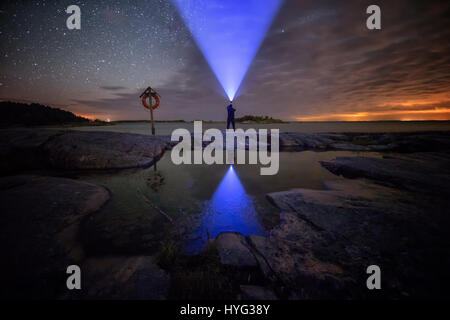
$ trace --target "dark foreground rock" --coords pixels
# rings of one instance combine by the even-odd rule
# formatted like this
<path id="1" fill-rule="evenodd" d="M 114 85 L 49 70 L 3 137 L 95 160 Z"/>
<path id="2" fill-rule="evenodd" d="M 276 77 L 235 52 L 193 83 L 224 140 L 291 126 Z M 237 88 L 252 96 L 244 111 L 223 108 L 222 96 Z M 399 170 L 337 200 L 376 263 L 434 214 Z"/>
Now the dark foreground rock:
<path id="1" fill-rule="evenodd" d="M 49 160 L 52 167 L 63 169 L 120 169 L 134 167 L 144 167 L 152 165 L 164 152 L 166 144 L 159 139 L 152 136 L 145 135 L 105 132 L 85 132 L 71 131 L 55 137 L 46 143 L 43 148 L 49 156 Z"/>
<path id="2" fill-rule="evenodd" d="M 156 251 L 165 235 L 169 222 L 165 220 L 162 216 L 155 212 L 150 208 L 145 212 L 140 211 L 130 212 L 126 214 L 105 208 L 101 211 L 87 217 L 81 227 L 82 232 L 80 238 L 89 253 L 94 255 L 115 254 L 138 254 L 143 253 L 148 254 L 152 254 Z"/>
<path id="3" fill-rule="evenodd" d="M 338 158 L 323 165 L 332 171 L 354 179 L 340 179 L 326 182 L 323 190 L 296 189 L 268 194 L 267 198 L 281 211 L 281 221 L 267 237 L 251 235 L 246 237 L 239 235 L 221 238 L 221 247 L 233 248 L 237 246 L 236 255 L 243 252 L 242 248 L 246 248 L 257 261 L 259 268 L 279 298 L 298 299 L 363 299 L 376 297 L 402 299 L 448 296 L 446 284 L 450 281 L 448 270 L 450 266 L 450 239 L 448 232 L 450 203 L 448 199 L 449 187 L 447 178 L 448 170 L 441 165 L 448 158 L 446 154 L 422 154 L 401 155 L 397 158 L 377 159 L 356 157 Z M 369 291 L 366 286 L 367 275 L 366 270 L 369 265 L 379 265 L 382 273 L 382 291 Z M 229 256 L 235 255 L 232 251 Z"/>
<path id="4" fill-rule="evenodd" d="M 109 256 L 105 257 L 97 257 L 89 258 L 83 262 L 81 268 L 83 271 L 83 287 L 81 293 L 71 292 L 64 298 L 99 299 L 122 299 L 143 300 L 163 300 L 167 298 L 170 281 L 169 275 L 158 267 L 151 256 Z"/>
<path id="5" fill-rule="evenodd" d="M 3 157 L 0 163 L 1 172 L 5 174 L 20 170 L 50 168 L 71 170 L 100 169 L 121 169 L 135 167 L 144 167 L 152 165 L 163 153 L 168 144 L 165 138 L 155 136 L 123 133 L 67 131 L 36 129 L 11 129 L 1 130 L 0 141 L 0 147 Z"/>
<path id="6" fill-rule="evenodd" d="M 317 133 L 313 134 L 301 133 L 280 133 L 280 150 L 285 151 L 302 151 L 311 150 L 319 151 L 338 150 L 347 151 L 406 152 L 417 152 L 421 151 L 426 152 L 436 151 L 439 152 L 450 149 L 450 132 L 447 131 L 443 132 L 436 132 L 382 133 Z"/>
<path id="7" fill-rule="evenodd" d="M 152 257 L 141 253 L 136 255 L 100 256 L 92 255 L 92 248 L 83 242 L 85 231 L 83 227 L 88 219 L 102 207 L 109 198 L 109 192 L 102 187 L 88 183 L 64 178 L 29 176 L 13 176 L 0 179 L 0 233 L 1 253 L 0 278 L 1 286 L 0 297 L 19 298 L 53 299 L 57 298 L 70 299 L 162 299 L 167 297 L 169 282 L 169 276 L 157 266 Z M 66 287 L 67 271 L 68 265 L 78 265 L 81 269 L 82 291 L 68 291 Z"/>
<path id="8" fill-rule="evenodd" d="M 316 133 L 312 134 L 302 133 L 280 133 L 280 150 L 287 151 L 304 151 L 308 150 L 323 151 L 331 150 L 354 151 L 385 151 L 396 152 L 441 151 L 450 147 L 450 132 L 415 132 L 405 133 L 401 132 L 397 133 Z"/>
<path id="9" fill-rule="evenodd" d="M 223 232 L 216 237 L 215 241 L 218 251 L 221 263 L 225 265 L 240 267 L 256 267 L 258 264 L 250 249 L 249 249 L 244 236 L 239 233 L 233 232 Z"/>
<path id="10" fill-rule="evenodd" d="M 280 149 L 292 151 L 317 150 L 397 151 L 380 159 L 361 157 L 341 157 L 321 164 L 328 170 L 351 180 L 341 179 L 325 183 L 325 190 L 296 189 L 268 194 L 267 198 L 281 211 L 281 221 L 267 237 L 251 235 L 246 237 L 237 233 L 222 233 L 214 241 L 218 251 L 218 259 L 226 271 L 235 273 L 241 299 L 342 299 L 379 297 L 396 298 L 448 297 L 446 283 L 450 283 L 450 242 L 448 234 L 449 217 L 450 155 L 439 151 L 450 146 L 448 133 L 370 134 L 316 134 L 280 133 Z M 119 215 L 102 207 L 110 195 L 100 186 L 68 179 L 31 176 L 12 176 L 0 179 L 0 240 L 2 253 L 0 297 L 55 298 L 162 299 L 168 296 L 169 276 L 155 265 L 153 257 L 166 229 L 159 221 L 142 212 Z M 167 138 L 104 132 L 86 132 L 21 129 L 3 131 L 0 137 L 0 149 L 4 156 L 0 162 L 2 173 L 9 174 L 15 170 L 50 169 L 73 170 L 98 169 L 116 169 L 152 165 L 171 144 Z M 68 294 L 65 288 L 66 269 L 69 264 L 80 265 L 86 278 L 84 292 Z M 374 263 L 382 269 L 382 292 L 369 292 L 366 287 L 366 268 Z"/>
<path id="11" fill-rule="evenodd" d="M 103 169 L 119 169 L 150 166 L 163 154 L 164 150 L 172 148 L 177 142 L 171 141 L 169 136 L 155 136 L 109 132 L 91 132 L 36 129 L 2 129 L 0 133 L 0 150 L 3 156 L 0 162 L 0 174 L 6 174 L 31 169 L 38 169 L 49 168 L 70 170 Z M 282 132 L 279 136 L 279 151 L 328 151 L 332 150 L 392 152 L 429 152 L 450 149 L 450 132 L 388 133 L 314 133 L 316 134 Z M 248 148 L 249 142 L 246 138 L 243 147 Z M 203 146 L 209 145 L 210 141 L 204 141 Z"/>
<path id="12" fill-rule="evenodd" d="M 61 178 L 29 176 L 15 176 L 0 179 L 0 214 L 1 224 L 0 241 L 2 249 L 1 278 L 1 296 L 47 298 L 55 297 L 65 285 L 66 269 L 68 265 L 81 263 L 85 256 L 84 251 L 78 240 L 80 224 L 83 218 L 99 209 L 109 198 L 108 192 L 103 188 L 92 184 Z"/>
<path id="13" fill-rule="evenodd" d="M 243 300 L 277 300 L 277 298 L 275 294 L 270 290 L 260 286 L 246 285 L 241 285 L 240 287 L 241 293 L 242 291 L 240 298 Z"/>
<path id="14" fill-rule="evenodd" d="M 360 151 L 408 153 L 413 152 L 440 152 L 443 150 L 450 149 L 450 131 L 442 132 L 409 132 L 387 133 L 356 133 L 352 132 L 346 133 L 313 133 L 291 132 L 279 132 L 279 150 L 295 152 L 304 151 Z M 249 136 L 242 132 L 237 131 L 236 134 L 239 149 L 249 149 Z M 165 136 L 160 138 L 167 143 L 170 149 L 178 142 L 170 141 L 170 136 Z M 221 131 L 224 144 L 218 143 L 225 148 L 226 144 L 226 137 L 231 136 L 224 131 Z M 262 147 L 271 145 L 271 136 L 269 131 L 267 141 L 262 141 Z M 201 142 L 204 148 L 211 143 L 210 139 L 205 139 Z M 191 133 L 191 146 L 194 147 L 194 135 Z M 257 130 L 256 137 L 259 139 Z"/>
<path id="15" fill-rule="evenodd" d="M 328 162 L 321 162 L 322 166 L 337 175 L 341 175 L 347 178 L 357 178 L 361 177 L 373 180 L 380 184 L 397 187 L 405 189 L 427 193 L 448 193 L 450 190 L 450 175 L 445 167 L 437 168 L 429 163 L 434 161 L 425 161 L 420 156 L 424 154 L 421 154 L 415 158 L 413 153 L 409 158 L 387 158 L 383 159 L 366 157 L 338 157 L 332 161 Z"/>

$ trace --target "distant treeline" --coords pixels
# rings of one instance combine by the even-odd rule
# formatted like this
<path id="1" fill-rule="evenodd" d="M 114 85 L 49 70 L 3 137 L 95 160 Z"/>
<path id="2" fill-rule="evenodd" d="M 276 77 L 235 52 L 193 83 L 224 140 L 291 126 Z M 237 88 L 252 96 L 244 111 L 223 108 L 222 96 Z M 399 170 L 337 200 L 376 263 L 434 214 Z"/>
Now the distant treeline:
<path id="1" fill-rule="evenodd" d="M 49 125 L 79 124 L 87 124 L 91 122 L 89 119 L 77 116 L 71 112 L 35 103 L 29 104 L 5 101 L 0 103 L 0 126 L 15 126 L 19 125 L 26 126 Z"/>
<path id="2" fill-rule="evenodd" d="M 151 121 L 149 120 L 115 120 L 117 121 L 112 121 L 113 124 L 126 123 L 151 123 Z M 155 123 L 184 123 L 187 121 L 183 120 L 154 120 Z"/>
<path id="3" fill-rule="evenodd" d="M 282 123 L 285 122 L 279 119 L 275 119 L 271 117 L 265 116 L 259 116 L 245 115 L 245 116 L 238 118 L 235 119 L 236 122 L 246 122 L 265 123 Z"/>

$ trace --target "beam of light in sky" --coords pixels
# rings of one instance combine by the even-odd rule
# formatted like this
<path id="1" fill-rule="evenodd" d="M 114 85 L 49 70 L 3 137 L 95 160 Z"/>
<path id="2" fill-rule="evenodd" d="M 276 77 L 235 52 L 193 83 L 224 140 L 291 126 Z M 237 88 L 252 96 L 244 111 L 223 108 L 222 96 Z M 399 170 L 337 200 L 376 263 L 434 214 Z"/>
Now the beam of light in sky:
<path id="1" fill-rule="evenodd" d="M 199 238 L 188 244 L 187 249 L 188 253 L 197 253 L 201 251 L 206 240 L 208 234 L 212 239 L 222 232 L 238 232 L 247 235 L 264 235 L 264 230 L 258 219 L 258 214 L 255 208 L 252 198 L 247 194 L 240 181 L 235 171 L 234 167 L 230 165 L 225 175 L 221 181 L 212 198 L 205 207 L 203 213 L 202 224 L 197 232 L 200 233 Z"/>
<path id="2" fill-rule="evenodd" d="M 271 23 L 283 0 L 173 0 L 180 14 L 221 85 L 229 99 L 233 100 L 250 65 L 258 50 Z"/>

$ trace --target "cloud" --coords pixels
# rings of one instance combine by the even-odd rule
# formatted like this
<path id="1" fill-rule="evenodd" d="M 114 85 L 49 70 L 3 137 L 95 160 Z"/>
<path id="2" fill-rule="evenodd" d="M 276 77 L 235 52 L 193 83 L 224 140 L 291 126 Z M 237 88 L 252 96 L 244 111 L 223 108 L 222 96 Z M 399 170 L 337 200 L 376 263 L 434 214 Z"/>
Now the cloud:
<path id="1" fill-rule="evenodd" d="M 320 1 L 310 5 L 312 11 L 317 10 L 317 6 L 333 8 L 340 7 L 334 13 L 319 19 L 302 19 L 308 23 L 291 24 L 292 29 L 288 29 L 267 39 L 252 66 L 246 81 L 246 95 L 242 96 L 242 101 L 250 110 L 289 119 L 296 118 L 300 116 L 329 115 L 336 113 L 350 113 L 362 110 L 378 110 L 383 103 L 417 99 L 434 101 L 437 96 L 449 91 L 450 83 L 450 54 L 448 39 L 450 35 L 449 28 L 444 26 L 448 20 L 442 15 L 449 10 L 448 4 L 417 4 L 407 1 L 395 2 L 380 1 L 383 15 L 382 31 L 370 31 L 365 28 L 365 6 L 361 3 L 349 3 Z M 289 20 L 288 16 L 302 15 L 307 18 L 310 14 L 308 8 L 290 1 L 275 23 Z"/>
<path id="2" fill-rule="evenodd" d="M 98 88 L 103 89 L 109 91 L 120 91 L 128 89 L 126 88 L 128 87 L 120 86 L 101 86 Z"/>
<path id="3" fill-rule="evenodd" d="M 365 27 L 367 2 L 355 1 L 286 1 L 248 72 L 236 101 L 237 115 L 252 114 L 269 115 L 285 119 L 293 119 L 313 117 L 329 118 L 335 115 L 359 114 L 363 120 L 365 114 L 375 114 L 379 117 L 401 119 L 410 110 L 416 117 L 434 117 L 436 108 L 448 109 L 450 98 L 450 22 L 446 15 L 450 10 L 450 3 L 434 1 L 377 1 L 382 11 L 382 31 L 370 31 Z M 189 54 L 185 67 L 178 70 L 157 88 L 162 97 L 161 106 L 156 115 L 162 119 L 224 119 L 226 115 L 223 109 L 226 102 L 223 92 L 200 52 L 191 43 L 186 43 Z M 113 112 L 123 118 L 138 118 L 147 116 L 138 98 L 142 90 L 132 90 L 119 86 L 100 86 L 111 94 L 107 98 L 91 99 L 77 99 L 77 103 L 88 105 L 100 112 Z M 224 50 L 237 50 L 240 48 L 224 48 Z"/>

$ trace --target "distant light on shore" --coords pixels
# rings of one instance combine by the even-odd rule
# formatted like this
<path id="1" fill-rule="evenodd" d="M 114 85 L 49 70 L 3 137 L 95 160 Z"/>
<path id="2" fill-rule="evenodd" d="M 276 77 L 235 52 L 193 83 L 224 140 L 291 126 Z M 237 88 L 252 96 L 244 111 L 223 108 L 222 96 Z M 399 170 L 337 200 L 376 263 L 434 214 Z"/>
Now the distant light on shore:
<path id="1" fill-rule="evenodd" d="M 77 116 L 89 119 L 90 120 L 95 120 L 97 117 L 97 115 L 93 114 L 89 114 L 77 113 L 73 113 Z"/>

